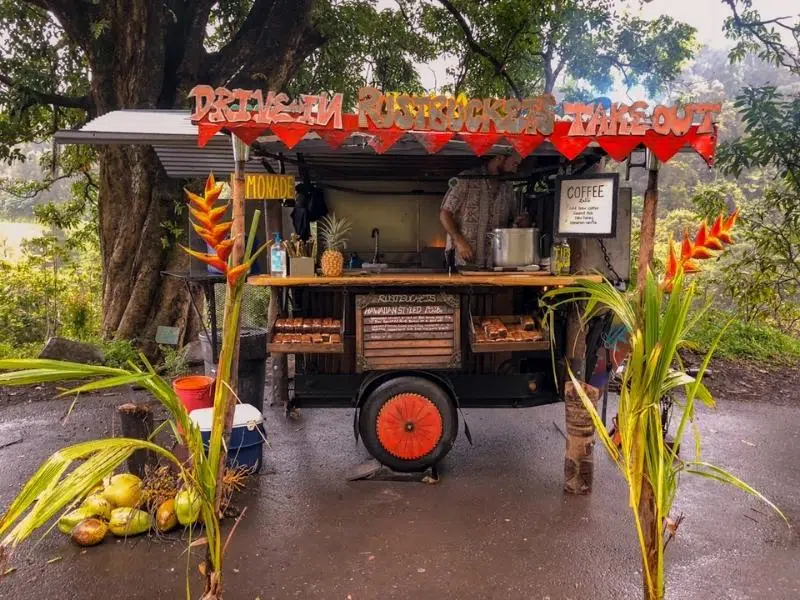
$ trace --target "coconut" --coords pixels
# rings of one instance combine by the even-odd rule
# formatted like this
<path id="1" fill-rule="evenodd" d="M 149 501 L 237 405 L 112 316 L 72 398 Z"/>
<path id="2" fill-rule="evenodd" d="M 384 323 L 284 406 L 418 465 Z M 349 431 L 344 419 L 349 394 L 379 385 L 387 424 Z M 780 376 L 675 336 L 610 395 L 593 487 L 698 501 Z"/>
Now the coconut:
<path id="1" fill-rule="evenodd" d="M 142 493 L 142 483 L 141 479 L 134 475 L 127 473 L 123 473 L 114 476 L 110 479 L 103 492 L 103 496 L 115 507 L 135 507 L 139 504 Z"/>
<path id="2" fill-rule="evenodd" d="M 92 516 L 101 517 L 106 520 L 110 518 L 112 507 L 111 503 L 103 496 L 99 494 L 94 494 L 86 498 L 81 505 L 81 508 L 85 508 L 91 512 Z"/>
<path id="3" fill-rule="evenodd" d="M 108 525 L 102 520 L 95 518 L 88 518 L 79 522 L 73 530 L 71 536 L 73 541 L 80 546 L 93 546 L 102 542 L 108 531 Z"/>
<path id="4" fill-rule="evenodd" d="M 141 534 L 147 532 L 152 526 L 152 519 L 149 513 L 144 511 L 128 507 L 117 508 L 112 510 L 109 524 L 109 528 L 113 535 L 120 537 L 132 536 Z"/>
<path id="5" fill-rule="evenodd" d="M 59 518 L 57 525 L 60 531 L 68 535 L 70 535 L 79 522 L 85 519 L 95 516 L 90 508 L 86 507 L 81 507 L 65 514 Z"/>
<path id="6" fill-rule="evenodd" d="M 162 503 L 158 508 L 156 515 L 156 528 L 163 533 L 167 532 L 176 527 L 178 523 L 178 519 L 175 508 L 175 501 L 173 498 Z"/>
<path id="7" fill-rule="evenodd" d="M 183 526 L 188 526 L 194 524 L 198 519 L 201 508 L 201 499 L 197 491 L 193 488 L 184 488 L 176 495 L 175 502 L 175 509 L 178 521 Z"/>

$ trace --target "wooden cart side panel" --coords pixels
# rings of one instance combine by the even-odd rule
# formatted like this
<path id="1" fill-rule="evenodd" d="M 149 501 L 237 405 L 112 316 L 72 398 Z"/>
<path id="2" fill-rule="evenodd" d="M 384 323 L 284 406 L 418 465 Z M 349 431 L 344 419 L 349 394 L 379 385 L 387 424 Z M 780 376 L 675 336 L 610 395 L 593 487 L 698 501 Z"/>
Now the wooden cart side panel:
<path id="1" fill-rule="evenodd" d="M 431 368 L 448 369 L 460 367 L 462 358 L 460 327 L 460 297 L 452 294 L 367 294 L 357 295 L 355 301 L 356 372 L 401 368 Z"/>

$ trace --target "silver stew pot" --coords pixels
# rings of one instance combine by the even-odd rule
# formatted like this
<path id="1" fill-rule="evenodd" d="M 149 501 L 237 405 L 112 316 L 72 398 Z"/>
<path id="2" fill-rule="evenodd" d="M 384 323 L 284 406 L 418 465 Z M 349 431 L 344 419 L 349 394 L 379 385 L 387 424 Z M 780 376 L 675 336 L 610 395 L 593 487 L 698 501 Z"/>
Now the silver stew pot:
<path id="1" fill-rule="evenodd" d="M 497 228 L 490 232 L 492 252 L 492 264 L 496 267 L 522 267 L 538 263 L 538 230 L 534 228 Z"/>

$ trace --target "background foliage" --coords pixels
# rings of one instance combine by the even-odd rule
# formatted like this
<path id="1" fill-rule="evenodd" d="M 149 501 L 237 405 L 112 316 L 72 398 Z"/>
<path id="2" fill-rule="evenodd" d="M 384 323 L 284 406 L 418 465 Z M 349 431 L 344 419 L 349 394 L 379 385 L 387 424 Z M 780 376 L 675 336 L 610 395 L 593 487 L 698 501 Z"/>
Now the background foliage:
<path id="1" fill-rule="evenodd" d="M 667 17 L 646 23 L 619 11 L 612 0 L 564 0 L 549 3 L 520 0 L 398 0 L 388 7 L 373 0 L 323 0 L 314 4 L 314 24 L 325 40 L 302 64 L 286 90 L 293 94 L 310 90 L 344 91 L 351 103 L 359 86 L 372 85 L 388 90 L 424 92 L 421 75 L 431 61 L 446 57 L 453 65 L 444 81 L 435 82 L 441 90 L 479 95 L 529 94 L 551 89 L 560 97 L 591 99 L 614 88 L 638 86 L 655 98 L 724 102 L 719 121 L 721 144 L 717 169 L 708 169 L 699 158 L 688 154 L 677 157 L 661 168 L 656 258 L 664 256 L 669 233 L 678 238 L 686 227 L 694 229 L 701 219 L 738 205 L 743 209 L 735 247 L 702 275 L 705 292 L 719 297 L 722 309 L 737 314 L 745 327 L 770 327 L 793 336 L 800 336 L 800 207 L 800 73 L 798 69 L 797 22 L 790 19 L 763 21 L 749 0 L 723 0 L 731 16 L 723 25 L 733 45 L 730 52 L 696 46 L 693 28 Z M 30 352 L 52 332 L 85 339 L 98 338 L 102 304 L 99 296 L 96 157 L 91 149 L 72 146 L 56 150 L 49 141 L 53 129 L 80 125 L 88 116 L 85 103 L 91 80 L 83 52 L 66 35 L 62 27 L 31 3 L 0 0 L 0 25 L 9 40 L 0 62 L 0 220 L 37 220 L 49 233 L 28 245 L 21 260 L 11 264 L 0 232 L 0 287 L 0 353 L 15 347 Z M 243 25 L 253 5 L 253 0 L 227 0 L 213 4 L 203 45 L 212 53 L 227 45 Z M 633 193 L 641 195 L 645 186 L 643 170 L 631 171 Z M 49 103 L 48 94 L 71 99 L 70 107 Z M 105 25 L 99 21 L 91 35 L 102 36 Z M 634 197 L 634 217 L 642 201 Z"/>

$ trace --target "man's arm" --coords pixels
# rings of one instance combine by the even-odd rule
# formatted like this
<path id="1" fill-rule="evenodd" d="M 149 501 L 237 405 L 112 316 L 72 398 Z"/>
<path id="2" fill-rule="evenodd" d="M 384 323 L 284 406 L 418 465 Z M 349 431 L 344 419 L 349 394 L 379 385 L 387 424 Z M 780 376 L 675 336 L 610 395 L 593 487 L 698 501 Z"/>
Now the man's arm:
<path id="1" fill-rule="evenodd" d="M 474 251 L 461 233 L 453 213 L 447 208 L 440 209 L 440 221 L 446 231 L 452 239 L 459 256 L 466 262 L 470 262 L 474 256 Z"/>

